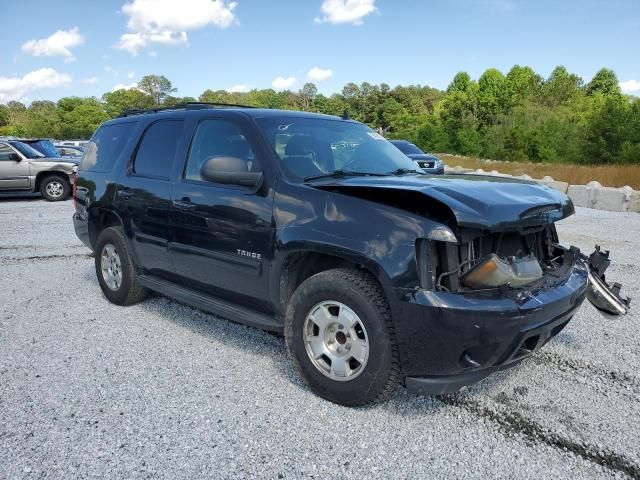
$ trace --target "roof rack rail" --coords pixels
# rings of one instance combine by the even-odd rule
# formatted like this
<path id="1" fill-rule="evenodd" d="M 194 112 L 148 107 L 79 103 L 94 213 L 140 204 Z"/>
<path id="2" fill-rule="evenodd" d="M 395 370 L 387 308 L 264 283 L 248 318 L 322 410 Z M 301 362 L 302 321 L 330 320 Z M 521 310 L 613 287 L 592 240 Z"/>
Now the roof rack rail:
<path id="1" fill-rule="evenodd" d="M 210 108 L 256 108 L 256 107 L 247 105 L 216 102 L 184 102 L 186 103 L 177 104 L 172 106 L 160 107 L 148 109 L 137 109 L 127 110 L 121 113 L 117 118 L 152 113 L 156 113 L 162 111 L 181 110 L 179 109 L 192 110 L 196 110 Z"/>

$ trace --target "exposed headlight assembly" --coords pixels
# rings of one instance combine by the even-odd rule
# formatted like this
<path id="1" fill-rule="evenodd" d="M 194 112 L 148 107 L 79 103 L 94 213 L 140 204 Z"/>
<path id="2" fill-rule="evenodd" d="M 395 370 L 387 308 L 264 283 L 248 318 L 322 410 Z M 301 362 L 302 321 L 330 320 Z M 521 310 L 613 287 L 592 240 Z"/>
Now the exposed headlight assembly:
<path id="1" fill-rule="evenodd" d="M 508 285 L 514 287 L 520 287 L 531 283 L 541 278 L 543 273 L 537 258 L 532 254 L 522 258 L 510 257 L 505 260 L 499 257 L 495 254 L 490 254 L 483 260 L 478 263 L 462 276 L 461 280 L 462 284 L 470 288 L 475 289 L 493 288 Z"/>

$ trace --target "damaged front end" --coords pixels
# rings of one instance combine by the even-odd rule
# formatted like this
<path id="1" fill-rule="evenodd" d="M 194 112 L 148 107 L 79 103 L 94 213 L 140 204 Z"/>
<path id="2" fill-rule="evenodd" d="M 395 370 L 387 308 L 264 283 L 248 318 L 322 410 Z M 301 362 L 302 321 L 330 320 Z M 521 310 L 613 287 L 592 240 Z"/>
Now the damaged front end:
<path id="1" fill-rule="evenodd" d="M 459 229 L 457 241 L 417 240 L 417 253 L 421 285 L 423 289 L 450 292 L 480 292 L 506 295 L 510 292 L 526 296 L 560 284 L 568 278 L 575 264 L 579 261 L 589 272 L 588 300 L 602 313 L 615 316 L 627 314 L 630 300 L 620 294 L 621 285 L 616 283 L 610 286 L 605 281 L 604 272 L 610 263 L 609 252 L 602 252 L 599 247 L 588 257 L 575 247 L 568 249 L 559 245 L 555 224 L 551 223 L 535 227 L 528 227 L 510 231 L 490 232 L 471 229 Z"/>

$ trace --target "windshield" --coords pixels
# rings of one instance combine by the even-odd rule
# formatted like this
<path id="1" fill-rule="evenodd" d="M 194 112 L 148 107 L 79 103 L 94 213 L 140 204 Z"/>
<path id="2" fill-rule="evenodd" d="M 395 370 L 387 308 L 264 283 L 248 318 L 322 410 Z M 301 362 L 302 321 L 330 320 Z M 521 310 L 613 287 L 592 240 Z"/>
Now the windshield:
<path id="1" fill-rule="evenodd" d="M 416 164 L 383 137 L 365 125 L 349 121 L 315 118 L 285 117 L 255 119 L 273 147 L 286 171 L 298 179 L 308 179 L 312 177 L 330 175 L 334 173 L 387 174 L 403 170 L 413 171 L 417 169 Z"/>
<path id="2" fill-rule="evenodd" d="M 407 142 L 393 142 L 394 145 L 401 151 L 405 154 L 409 155 L 412 154 L 421 154 L 425 153 L 421 150 L 414 144 Z"/>
<path id="3" fill-rule="evenodd" d="M 30 159 L 40 158 L 44 158 L 44 155 L 27 144 L 17 141 L 10 142 L 10 144 L 27 158 Z"/>

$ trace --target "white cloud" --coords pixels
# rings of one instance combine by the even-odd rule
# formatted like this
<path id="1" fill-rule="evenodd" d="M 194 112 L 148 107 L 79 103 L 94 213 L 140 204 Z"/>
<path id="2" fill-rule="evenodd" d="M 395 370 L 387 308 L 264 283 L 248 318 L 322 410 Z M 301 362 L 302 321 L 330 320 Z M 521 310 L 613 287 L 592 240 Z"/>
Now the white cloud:
<path id="1" fill-rule="evenodd" d="M 276 90 L 283 90 L 290 89 L 297 82 L 296 78 L 292 76 L 287 78 L 281 77 L 283 76 L 279 76 L 274 79 L 272 83 L 272 87 Z"/>
<path id="2" fill-rule="evenodd" d="M 188 43 L 187 32 L 200 29 L 210 25 L 225 29 L 230 26 L 237 20 L 233 11 L 237 6 L 237 2 L 226 0 L 134 0 L 122 6 L 121 11 L 130 17 L 127 24 L 129 32 L 122 35 L 116 47 L 136 55 L 144 48 L 152 44 L 176 45 Z"/>
<path id="3" fill-rule="evenodd" d="M 242 93 L 251 91 L 251 87 L 245 84 L 238 84 L 240 85 L 235 85 L 227 89 L 228 92 L 233 93 L 240 92 Z"/>
<path id="4" fill-rule="evenodd" d="M 21 48 L 23 52 L 27 53 L 34 56 L 61 56 L 65 57 L 64 62 L 70 62 L 75 61 L 75 57 L 70 49 L 84 43 L 84 37 L 80 34 L 78 26 L 66 31 L 60 29 L 45 39 L 30 40 L 23 44 Z"/>
<path id="5" fill-rule="evenodd" d="M 323 17 L 317 17 L 313 20 L 317 23 L 321 23 L 328 22 L 334 24 L 338 24 L 349 23 L 359 25 L 363 23 L 363 18 L 378 10 L 375 6 L 375 0 L 324 0 L 321 6 Z"/>
<path id="6" fill-rule="evenodd" d="M 44 68 L 27 73 L 22 77 L 0 77 L 0 102 L 4 102 L 10 100 L 19 100 L 23 98 L 25 94 L 45 88 L 55 88 L 69 84 L 72 80 L 70 75 L 58 72 L 51 68 Z"/>
<path id="7" fill-rule="evenodd" d="M 330 78 L 334 75 L 331 69 L 323 69 L 318 67 L 314 67 L 307 72 L 307 78 L 311 81 L 317 82 L 321 82 Z"/>
<path id="8" fill-rule="evenodd" d="M 127 74 L 127 78 L 130 79 L 134 78 L 135 76 L 135 72 L 128 72 Z"/>
<path id="9" fill-rule="evenodd" d="M 622 92 L 626 94 L 640 95 L 640 81 L 632 79 L 619 84 Z"/>
<path id="10" fill-rule="evenodd" d="M 150 51 L 148 55 L 149 55 L 149 56 L 154 58 L 158 56 L 157 52 L 155 51 Z"/>
<path id="11" fill-rule="evenodd" d="M 99 81 L 98 77 L 94 76 L 90 77 L 87 77 L 82 79 L 81 82 L 85 84 L 95 84 Z"/>
<path id="12" fill-rule="evenodd" d="M 138 89 L 138 82 L 133 82 L 129 84 L 118 84 L 113 87 L 112 91 L 115 91 L 123 89 L 127 90 L 132 89 Z"/>

